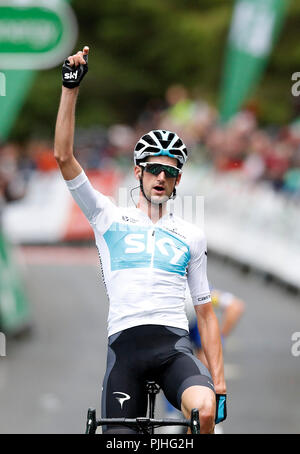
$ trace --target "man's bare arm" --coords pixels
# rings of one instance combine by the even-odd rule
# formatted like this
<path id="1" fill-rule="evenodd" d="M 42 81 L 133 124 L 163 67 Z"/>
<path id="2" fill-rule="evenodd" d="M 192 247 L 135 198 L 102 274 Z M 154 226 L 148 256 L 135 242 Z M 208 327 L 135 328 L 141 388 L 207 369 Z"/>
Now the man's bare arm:
<path id="1" fill-rule="evenodd" d="M 62 87 L 62 93 L 56 122 L 54 146 L 54 155 L 65 180 L 71 180 L 80 174 L 82 170 L 81 166 L 75 158 L 73 152 L 74 139 L 75 121 L 75 112 L 77 97 L 78 97 L 79 87 L 69 89 L 71 88 Z M 83 55 L 87 55 L 89 51 L 89 47 L 85 47 L 81 53 L 81 51 L 74 55 L 68 58 L 71 66 L 81 64 L 85 64 L 85 60 L 83 59 Z"/>
<path id="2" fill-rule="evenodd" d="M 215 389 L 218 394 L 226 393 L 226 387 L 224 375 L 224 370 L 222 348 L 219 326 L 217 318 L 210 302 L 205 304 L 195 306 L 201 340 L 204 352 L 208 363 L 208 367 L 214 381 Z"/>

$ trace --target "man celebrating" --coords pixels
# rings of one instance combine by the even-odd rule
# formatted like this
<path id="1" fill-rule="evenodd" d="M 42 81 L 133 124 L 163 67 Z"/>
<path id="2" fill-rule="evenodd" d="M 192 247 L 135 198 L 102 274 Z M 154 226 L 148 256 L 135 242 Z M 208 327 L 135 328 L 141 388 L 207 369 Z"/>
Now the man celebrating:
<path id="1" fill-rule="evenodd" d="M 63 65 L 63 85 L 55 132 L 55 157 L 68 187 L 93 229 L 102 267 L 102 274 L 109 300 L 107 368 L 103 383 L 102 404 L 102 418 L 121 417 L 133 418 L 146 415 L 147 406 L 145 380 L 154 380 L 161 386 L 168 400 L 189 419 L 192 408 L 199 408 L 201 433 L 213 433 L 215 422 L 226 418 L 226 387 L 224 377 L 221 341 L 217 319 L 212 308 L 206 273 L 206 242 L 203 232 L 194 226 L 167 212 L 167 201 L 176 196 L 176 186 L 180 183 L 182 168 L 187 159 L 187 151 L 183 142 L 174 132 L 158 130 L 147 133 L 136 144 L 134 152 L 134 175 L 140 183 L 139 201 L 135 208 L 118 208 L 106 197 L 93 188 L 73 153 L 75 106 L 80 83 L 87 71 L 88 47 L 69 57 Z M 196 312 L 203 345 L 211 373 L 193 354 L 188 334 L 188 324 L 184 305 L 186 282 L 189 286 Z M 132 429 L 108 426 L 103 428 L 104 433 L 132 433 Z M 222 409 L 220 404 L 222 395 Z"/>

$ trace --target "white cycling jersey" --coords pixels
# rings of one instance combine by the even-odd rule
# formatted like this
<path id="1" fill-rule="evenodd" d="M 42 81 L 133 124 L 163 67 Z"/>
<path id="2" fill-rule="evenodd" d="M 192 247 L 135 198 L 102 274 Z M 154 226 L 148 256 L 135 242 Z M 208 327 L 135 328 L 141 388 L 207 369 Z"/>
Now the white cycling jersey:
<path id="1" fill-rule="evenodd" d="M 84 213 L 93 229 L 102 267 L 102 274 L 109 300 L 108 329 L 109 336 L 122 330 L 135 326 L 149 324 L 171 326 L 188 330 L 188 322 L 185 311 L 185 299 L 186 281 L 188 283 L 194 306 L 211 301 L 206 272 L 206 240 L 202 231 L 193 225 L 169 213 L 154 224 L 145 212 L 137 208 L 119 208 L 108 198 L 93 188 L 84 172 L 73 179 L 66 181 L 73 197 Z"/>

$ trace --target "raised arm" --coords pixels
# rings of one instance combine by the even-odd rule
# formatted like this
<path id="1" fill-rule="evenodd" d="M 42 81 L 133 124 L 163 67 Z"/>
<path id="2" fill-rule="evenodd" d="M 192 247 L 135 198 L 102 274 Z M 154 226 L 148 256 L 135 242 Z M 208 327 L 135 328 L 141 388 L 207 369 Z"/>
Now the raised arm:
<path id="1" fill-rule="evenodd" d="M 69 88 L 63 86 L 57 118 L 55 131 L 54 150 L 54 155 L 65 180 L 71 180 L 78 176 L 82 172 L 82 168 L 74 156 L 73 152 L 75 121 L 75 109 L 79 90 L 79 86 L 73 88 Z M 83 57 L 89 53 L 89 49 L 86 45 L 83 50 L 72 56 L 68 57 L 69 62 L 69 66 L 75 69 L 80 65 L 85 65 L 86 61 Z"/>

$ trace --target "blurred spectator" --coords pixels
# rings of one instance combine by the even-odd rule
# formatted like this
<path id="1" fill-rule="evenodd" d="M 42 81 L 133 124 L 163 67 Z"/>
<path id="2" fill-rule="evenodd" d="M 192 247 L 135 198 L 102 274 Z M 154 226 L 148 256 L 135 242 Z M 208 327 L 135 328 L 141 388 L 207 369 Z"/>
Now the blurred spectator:
<path id="1" fill-rule="evenodd" d="M 273 186 L 275 190 L 281 189 L 283 185 L 283 177 L 285 173 L 289 168 L 290 158 L 291 151 L 289 147 L 284 144 L 275 143 L 271 153 L 266 157 L 266 165 L 265 178 L 270 181 Z"/>
<path id="2" fill-rule="evenodd" d="M 57 164 L 53 154 L 53 150 L 51 146 L 46 142 L 42 141 L 32 142 L 32 147 L 34 147 L 34 151 L 33 158 L 35 162 L 35 166 L 37 170 L 43 172 L 47 172 L 57 170 Z"/>
<path id="3" fill-rule="evenodd" d="M 25 193 L 25 182 L 23 177 L 18 169 L 18 158 L 20 153 L 18 148 L 16 144 L 10 143 L 12 144 L 7 144 L 0 147 L 0 231 L 1 233 L 3 211 L 6 203 L 17 200 L 23 197 Z"/>
<path id="4" fill-rule="evenodd" d="M 130 160 L 132 156 L 132 151 L 135 145 L 136 141 L 136 136 L 133 128 L 129 126 L 125 125 L 113 125 L 108 130 L 108 138 L 109 142 L 114 148 L 114 157 L 121 159 L 125 156 L 126 160 Z"/>
<path id="5" fill-rule="evenodd" d="M 283 189 L 288 193 L 296 195 L 300 198 L 300 166 L 298 167 L 289 169 L 285 174 L 283 178 Z"/>
<path id="6" fill-rule="evenodd" d="M 217 110 L 199 97 L 192 97 L 187 88 L 180 84 L 173 84 L 166 90 L 165 99 L 154 99 L 149 101 L 140 115 L 135 125 L 118 124 L 105 128 L 100 126 L 83 129 L 77 129 L 74 143 L 75 155 L 86 169 L 95 169 L 110 165 L 117 161 L 119 165 L 132 165 L 132 151 L 138 138 L 147 131 L 153 129 L 164 129 L 175 130 L 183 139 L 189 150 L 191 159 L 199 163 L 205 162 L 213 166 L 217 172 L 238 172 L 247 182 L 258 183 L 266 180 L 276 191 L 280 191 L 288 197 L 300 200 L 300 117 L 291 124 L 273 131 L 260 129 L 256 121 L 256 109 L 250 106 L 233 117 L 227 125 L 220 125 Z M 23 175 L 27 180 L 33 171 L 49 172 L 57 169 L 56 162 L 53 157 L 52 145 L 44 141 L 29 141 L 24 151 L 23 147 L 19 164 Z M 2 146 L 3 168 L 9 167 L 8 162 L 13 162 L 16 169 L 19 151 L 16 145 L 6 145 L 6 152 Z M 1 190 L 3 195 L 3 186 L 2 182 Z M 3 182 L 6 177 L 1 176 Z"/>
<path id="7" fill-rule="evenodd" d="M 138 118 L 136 127 L 137 131 L 137 140 L 145 131 L 149 131 L 155 129 L 156 129 L 160 121 L 160 118 L 166 107 L 166 102 L 159 99 L 153 99 L 148 101 L 145 108 L 141 113 Z"/>
<path id="8" fill-rule="evenodd" d="M 271 140 L 263 131 L 257 130 L 250 137 L 247 151 L 247 155 L 244 162 L 243 171 L 246 178 L 251 181 L 257 181 L 263 176 L 265 172 L 266 166 L 265 158 L 269 152 L 271 145 Z"/>

